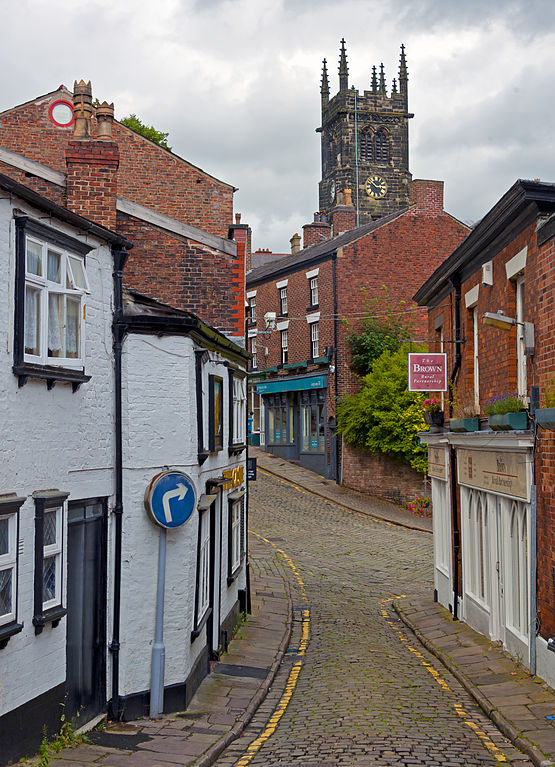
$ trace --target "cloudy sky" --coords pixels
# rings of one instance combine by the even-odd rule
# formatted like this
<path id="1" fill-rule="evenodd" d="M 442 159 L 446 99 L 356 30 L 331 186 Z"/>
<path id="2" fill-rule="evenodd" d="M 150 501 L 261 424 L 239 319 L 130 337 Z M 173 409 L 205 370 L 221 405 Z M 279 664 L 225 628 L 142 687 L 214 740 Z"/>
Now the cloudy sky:
<path id="1" fill-rule="evenodd" d="M 317 211 L 317 183 L 320 177 L 319 137 L 321 60 L 327 57 L 332 95 L 336 92 L 339 39 L 346 38 L 351 81 L 361 91 L 369 87 L 371 67 L 384 61 L 388 83 L 397 74 L 400 43 L 405 43 L 409 70 L 409 107 L 416 117 L 411 121 L 410 166 L 413 177 L 443 179 L 446 184 L 445 209 L 468 223 L 481 217 L 518 177 L 555 181 L 555 102 L 553 91 L 555 68 L 555 0 L 243 0 L 17 0 L 1 0 L 0 60 L 4 74 L 0 86 L 0 111 L 83 77 L 92 81 L 94 97 L 114 102 L 118 119 L 132 112 L 170 134 L 168 141 L 176 153 L 237 188 L 234 207 L 253 228 L 253 245 L 286 253 L 290 238 Z"/>

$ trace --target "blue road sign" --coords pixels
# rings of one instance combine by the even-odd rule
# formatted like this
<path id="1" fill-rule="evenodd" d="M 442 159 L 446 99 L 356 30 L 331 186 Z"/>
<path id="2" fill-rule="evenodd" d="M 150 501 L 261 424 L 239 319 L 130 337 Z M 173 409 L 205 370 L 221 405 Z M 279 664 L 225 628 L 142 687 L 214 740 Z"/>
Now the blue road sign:
<path id="1" fill-rule="evenodd" d="M 191 515 L 196 503 L 196 495 L 194 486 L 191 479 L 184 472 L 168 470 L 157 475 L 150 481 L 145 494 L 145 504 L 147 511 L 155 523 L 165 528 L 175 528 L 185 523 Z"/>

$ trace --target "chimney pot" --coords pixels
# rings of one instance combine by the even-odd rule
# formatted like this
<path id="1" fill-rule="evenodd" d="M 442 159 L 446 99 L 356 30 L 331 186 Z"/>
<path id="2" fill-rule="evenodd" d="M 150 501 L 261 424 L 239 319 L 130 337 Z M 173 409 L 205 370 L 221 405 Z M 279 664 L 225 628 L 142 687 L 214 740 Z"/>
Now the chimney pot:
<path id="1" fill-rule="evenodd" d="M 98 138 L 102 140 L 112 140 L 112 128 L 114 117 L 114 103 L 109 104 L 105 101 L 96 108 L 96 116 L 98 128 Z"/>
<path id="2" fill-rule="evenodd" d="M 301 239 L 300 234 L 296 233 L 290 238 L 291 250 L 291 254 L 295 254 L 301 251 Z"/>
<path id="3" fill-rule="evenodd" d="M 240 224 L 241 222 L 241 213 L 236 213 L 235 216 L 235 222 L 236 224 Z"/>
<path id="4" fill-rule="evenodd" d="M 74 113 L 74 131 L 73 138 L 78 140 L 90 138 L 91 130 L 91 119 L 93 110 L 92 103 L 92 87 L 90 81 L 86 82 L 83 80 L 74 82 L 73 107 Z"/>

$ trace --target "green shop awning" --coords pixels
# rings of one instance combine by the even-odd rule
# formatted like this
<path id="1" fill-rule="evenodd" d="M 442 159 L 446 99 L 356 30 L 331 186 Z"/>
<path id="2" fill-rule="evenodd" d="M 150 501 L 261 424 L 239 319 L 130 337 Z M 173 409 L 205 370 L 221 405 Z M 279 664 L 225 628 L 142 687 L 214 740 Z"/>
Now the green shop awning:
<path id="1" fill-rule="evenodd" d="M 261 383 L 256 385 L 256 392 L 260 394 L 276 393 L 280 392 L 306 390 L 325 388 L 327 382 L 322 374 L 318 376 L 308 376 L 303 378 L 289 379 L 285 378 L 281 380 Z"/>

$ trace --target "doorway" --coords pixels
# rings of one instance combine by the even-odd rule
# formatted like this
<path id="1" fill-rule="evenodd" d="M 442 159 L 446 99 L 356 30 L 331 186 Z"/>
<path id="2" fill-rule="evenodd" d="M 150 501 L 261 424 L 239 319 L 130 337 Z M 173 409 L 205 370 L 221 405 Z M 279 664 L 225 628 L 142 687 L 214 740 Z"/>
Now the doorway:
<path id="1" fill-rule="evenodd" d="M 106 708 L 106 612 L 107 506 L 106 499 L 90 499 L 92 500 L 70 502 L 68 506 L 67 644 L 67 664 L 66 683 L 67 689 L 66 718 L 79 716 L 79 725 L 85 724 Z"/>

